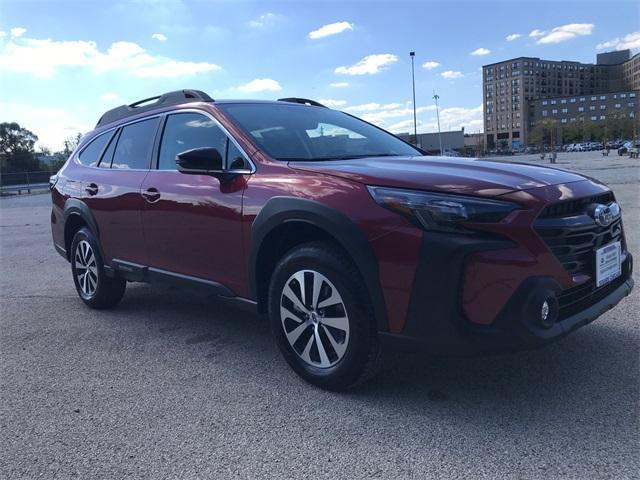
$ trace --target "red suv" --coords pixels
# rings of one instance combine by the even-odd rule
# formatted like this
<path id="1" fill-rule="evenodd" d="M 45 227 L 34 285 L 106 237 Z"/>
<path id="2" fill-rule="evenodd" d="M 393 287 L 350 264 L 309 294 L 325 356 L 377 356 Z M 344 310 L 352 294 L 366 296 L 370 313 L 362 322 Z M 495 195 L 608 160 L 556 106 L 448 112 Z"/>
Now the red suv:
<path id="1" fill-rule="evenodd" d="M 180 283 L 201 288 L 268 315 L 278 345 L 288 363 L 303 378 L 324 388 L 339 389 L 358 384 L 373 374 L 384 346 L 415 345 L 434 354 L 473 354 L 535 347 L 556 339 L 596 319 L 632 291 L 632 257 L 626 246 L 619 207 L 611 190 L 595 180 L 553 168 L 469 159 L 430 157 L 387 132 L 350 115 L 306 99 L 291 98 L 274 101 L 215 101 L 201 91 L 182 90 L 107 111 L 51 182 L 53 239 L 56 250 L 69 261 L 78 295 L 91 308 L 110 308 L 122 299 L 127 281 Z"/>

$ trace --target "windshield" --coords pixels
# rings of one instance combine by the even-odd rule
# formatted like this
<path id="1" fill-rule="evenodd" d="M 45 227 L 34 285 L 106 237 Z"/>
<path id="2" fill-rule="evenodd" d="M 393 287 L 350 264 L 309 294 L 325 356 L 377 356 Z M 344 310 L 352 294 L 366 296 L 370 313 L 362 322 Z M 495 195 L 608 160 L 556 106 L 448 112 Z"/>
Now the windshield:
<path id="1" fill-rule="evenodd" d="M 341 112 L 321 107 L 314 107 L 291 104 L 266 104 L 221 104 L 217 105 L 254 138 L 257 143 L 272 157 L 279 160 L 300 160 L 304 161 L 348 159 L 375 156 L 422 156 L 421 152 L 394 136 L 365 122 Z"/>

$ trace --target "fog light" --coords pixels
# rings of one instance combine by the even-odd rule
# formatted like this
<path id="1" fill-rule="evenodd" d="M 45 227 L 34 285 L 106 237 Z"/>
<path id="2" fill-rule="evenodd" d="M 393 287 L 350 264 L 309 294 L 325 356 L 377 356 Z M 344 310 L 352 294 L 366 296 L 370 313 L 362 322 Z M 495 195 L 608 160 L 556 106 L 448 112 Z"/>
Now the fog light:
<path id="1" fill-rule="evenodd" d="M 548 302 L 549 301 L 544 301 L 541 308 L 541 320 L 543 324 L 545 324 L 549 315 L 550 308 Z"/>
<path id="2" fill-rule="evenodd" d="M 554 294 L 554 296 L 548 296 L 539 304 L 539 322 L 542 327 L 547 329 L 553 327 L 558 318 L 558 303 L 557 299 Z"/>

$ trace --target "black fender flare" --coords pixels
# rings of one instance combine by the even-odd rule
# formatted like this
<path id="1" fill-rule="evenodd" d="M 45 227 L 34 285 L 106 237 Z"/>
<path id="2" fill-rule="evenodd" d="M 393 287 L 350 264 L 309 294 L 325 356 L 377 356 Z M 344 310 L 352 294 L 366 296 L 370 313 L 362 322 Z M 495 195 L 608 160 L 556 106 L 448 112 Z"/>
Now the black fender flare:
<path id="1" fill-rule="evenodd" d="M 78 199 L 70 198 L 66 200 L 63 209 L 63 216 L 65 228 L 66 230 L 66 223 L 69 217 L 73 215 L 79 215 L 88 227 L 98 240 L 100 237 L 98 224 L 87 204 Z M 68 251 L 66 255 L 71 255 Z"/>
<path id="2" fill-rule="evenodd" d="M 326 205 L 316 201 L 292 197 L 284 197 L 278 196 L 269 200 L 261 210 L 254 220 L 251 227 L 251 240 L 249 256 L 249 284 L 251 299 L 258 300 L 257 273 L 257 262 L 261 247 L 266 237 L 277 227 L 286 222 L 304 222 L 309 223 L 323 230 L 337 241 L 351 257 L 361 274 L 371 300 L 377 327 L 379 331 L 388 331 L 388 325 L 386 307 L 379 278 L 378 262 L 368 241 L 360 229 L 344 214 Z"/>

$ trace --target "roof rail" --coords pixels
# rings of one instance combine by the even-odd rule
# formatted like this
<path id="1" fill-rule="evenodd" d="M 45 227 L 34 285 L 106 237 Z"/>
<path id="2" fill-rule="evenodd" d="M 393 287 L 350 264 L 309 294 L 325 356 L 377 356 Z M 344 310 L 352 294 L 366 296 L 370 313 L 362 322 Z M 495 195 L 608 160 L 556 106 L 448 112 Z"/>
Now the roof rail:
<path id="1" fill-rule="evenodd" d="M 159 107 L 194 102 L 213 102 L 214 100 L 207 94 L 199 90 L 192 90 L 187 89 L 183 90 L 173 91 L 164 94 L 137 101 L 129 105 L 123 105 L 108 111 L 102 115 L 96 126 L 96 128 L 139 113 Z"/>
<path id="2" fill-rule="evenodd" d="M 326 106 L 316 101 L 308 99 L 302 98 L 290 97 L 292 98 L 284 98 L 278 99 L 278 101 L 294 103 L 302 104 L 320 107 L 327 108 Z"/>

